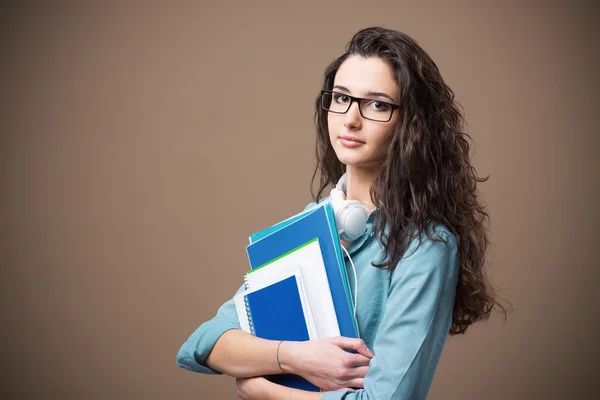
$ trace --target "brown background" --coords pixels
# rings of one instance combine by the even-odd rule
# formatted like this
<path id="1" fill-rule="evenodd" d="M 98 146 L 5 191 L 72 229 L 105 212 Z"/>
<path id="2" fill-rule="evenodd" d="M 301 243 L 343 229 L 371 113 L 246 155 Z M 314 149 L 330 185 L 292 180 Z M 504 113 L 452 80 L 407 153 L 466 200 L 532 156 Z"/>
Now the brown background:
<path id="1" fill-rule="evenodd" d="M 2 398 L 125 399 L 234 399 L 233 379 L 191 373 L 175 367 L 176 352 L 189 334 L 235 292 L 247 267 L 245 248 L 249 234 L 301 210 L 310 201 L 309 182 L 314 162 L 313 100 L 320 89 L 322 72 L 357 30 L 374 24 L 399 29 L 414 37 L 429 52 L 463 106 L 476 147 L 474 162 L 480 174 L 491 178 L 480 190 L 492 216 L 491 270 L 494 282 L 515 307 L 506 324 L 498 316 L 447 342 L 430 394 L 429 399 L 540 399 L 593 398 L 592 390 L 598 391 L 597 352 L 598 228 L 599 158 L 598 115 L 599 69 L 597 10 L 590 2 L 324 2 L 304 3 L 128 2 L 108 2 L 2 5 L 1 14 L 0 164 L 2 344 L 0 393 Z"/>

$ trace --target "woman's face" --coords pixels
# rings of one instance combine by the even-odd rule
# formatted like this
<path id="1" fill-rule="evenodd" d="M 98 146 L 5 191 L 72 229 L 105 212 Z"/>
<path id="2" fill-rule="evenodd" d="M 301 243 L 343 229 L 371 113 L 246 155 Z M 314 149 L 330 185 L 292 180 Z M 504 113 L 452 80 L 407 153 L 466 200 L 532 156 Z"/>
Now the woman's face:
<path id="1" fill-rule="evenodd" d="M 328 121 L 329 137 L 334 150 L 340 162 L 346 165 L 367 168 L 373 168 L 379 166 L 384 159 L 391 134 L 399 118 L 399 109 L 394 110 L 390 121 L 386 122 L 375 121 L 362 117 L 357 102 L 352 102 L 350 109 L 344 114 L 328 113 Z M 366 58 L 358 56 L 350 56 L 342 63 L 337 72 L 334 81 L 333 91 L 342 95 L 335 95 L 333 101 L 343 104 L 351 100 L 343 96 L 345 94 L 356 97 L 372 99 L 376 102 L 363 102 L 363 114 L 370 111 L 365 109 L 370 107 L 377 111 L 385 108 L 379 101 L 399 105 L 400 94 L 391 67 L 384 61 L 376 57 Z"/>

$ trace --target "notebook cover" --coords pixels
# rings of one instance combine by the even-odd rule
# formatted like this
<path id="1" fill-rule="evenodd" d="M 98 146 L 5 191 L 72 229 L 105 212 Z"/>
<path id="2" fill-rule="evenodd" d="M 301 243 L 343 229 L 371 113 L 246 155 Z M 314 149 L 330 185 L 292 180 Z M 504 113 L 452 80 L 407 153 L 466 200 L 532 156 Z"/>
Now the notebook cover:
<path id="1" fill-rule="evenodd" d="M 294 275 L 247 295 L 248 302 L 250 309 L 252 321 L 256 336 L 266 339 L 276 340 L 304 341 L 309 340 L 309 336 L 295 275 Z"/>
<path id="2" fill-rule="evenodd" d="M 247 295 L 247 299 L 251 321 L 256 337 L 272 340 L 303 341 L 309 340 L 309 335 L 300 298 L 296 276 L 294 275 Z M 320 391 L 317 387 L 299 376 L 287 374 L 269 376 L 269 380 L 288 387 L 312 391 Z"/>

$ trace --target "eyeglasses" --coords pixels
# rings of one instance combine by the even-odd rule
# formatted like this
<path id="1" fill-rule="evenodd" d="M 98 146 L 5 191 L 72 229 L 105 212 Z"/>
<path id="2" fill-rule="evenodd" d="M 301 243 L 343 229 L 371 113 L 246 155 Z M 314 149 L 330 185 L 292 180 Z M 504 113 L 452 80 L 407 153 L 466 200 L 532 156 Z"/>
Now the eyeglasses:
<path id="1" fill-rule="evenodd" d="M 366 119 L 381 122 L 386 122 L 390 121 L 394 110 L 399 109 L 398 105 L 386 102 L 380 100 L 354 97 L 347 94 L 328 90 L 321 90 L 321 107 L 329 112 L 340 114 L 345 114 L 350 108 L 353 102 L 357 102 L 359 106 L 359 111 L 362 117 Z"/>

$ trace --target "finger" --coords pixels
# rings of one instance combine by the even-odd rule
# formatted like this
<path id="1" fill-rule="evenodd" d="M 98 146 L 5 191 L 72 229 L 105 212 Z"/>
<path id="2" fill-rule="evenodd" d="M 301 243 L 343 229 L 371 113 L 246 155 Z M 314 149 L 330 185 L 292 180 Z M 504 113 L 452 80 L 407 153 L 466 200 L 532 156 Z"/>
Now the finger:
<path id="1" fill-rule="evenodd" d="M 358 338 L 352 338 L 340 336 L 340 337 L 333 338 L 333 343 L 344 349 L 349 349 L 354 350 L 357 348 L 359 348 L 364 345 L 364 341 L 362 339 Z"/>
<path id="2" fill-rule="evenodd" d="M 374 355 L 367 347 L 362 339 L 342 337 L 337 337 L 337 345 L 345 349 L 354 350 L 366 357 L 372 358 Z"/>
<path id="3" fill-rule="evenodd" d="M 347 382 L 348 386 L 352 387 L 353 388 L 364 388 L 364 378 L 355 378 Z M 356 390 L 354 389 L 349 389 L 352 390 Z"/>
<path id="4" fill-rule="evenodd" d="M 360 354 L 348 354 L 345 365 L 351 368 L 366 366 L 370 365 L 371 358 L 366 357 Z"/>
<path id="5" fill-rule="evenodd" d="M 361 344 L 360 342 L 354 349 L 356 351 L 360 354 L 366 357 L 372 358 L 374 355 L 371 351 L 371 350 L 367 348 L 366 344 L 361 340 Z"/>
<path id="6" fill-rule="evenodd" d="M 361 367 L 353 368 L 352 371 L 351 376 L 350 374 L 351 379 L 364 378 L 367 374 L 369 370 L 369 368 L 368 366 L 365 366 Z"/>

